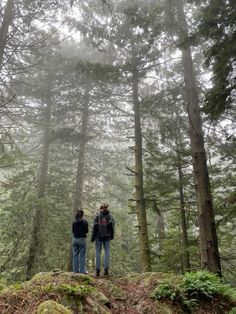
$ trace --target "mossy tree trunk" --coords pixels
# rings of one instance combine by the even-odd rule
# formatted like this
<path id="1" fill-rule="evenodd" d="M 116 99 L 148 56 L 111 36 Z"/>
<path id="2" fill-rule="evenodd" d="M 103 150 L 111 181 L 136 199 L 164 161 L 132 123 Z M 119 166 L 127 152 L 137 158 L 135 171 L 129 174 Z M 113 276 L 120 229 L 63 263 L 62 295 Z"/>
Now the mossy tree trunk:
<path id="1" fill-rule="evenodd" d="M 135 191 L 136 191 L 135 195 L 137 210 L 138 227 L 139 241 L 141 257 L 142 271 L 151 271 L 151 265 L 150 252 L 148 232 L 146 212 L 144 191 L 143 182 L 143 178 L 142 145 L 142 132 L 141 121 L 140 106 L 138 88 L 138 72 L 135 60 L 135 52 L 133 46 L 133 58 L 132 63 L 133 67 L 132 76 L 132 87 L 133 103 L 135 123 Z"/>
<path id="2" fill-rule="evenodd" d="M 43 217 L 43 209 L 41 203 L 45 196 L 47 177 L 48 173 L 49 159 L 50 139 L 51 127 L 51 112 L 52 104 L 51 85 L 51 81 L 50 76 L 48 76 L 47 87 L 47 93 L 45 101 L 45 105 L 43 122 L 42 126 L 43 130 L 42 151 L 42 155 L 41 164 L 39 172 L 38 183 L 38 203 L 34 209 L 33 224 L 30 243 L 29 252 L 28 257 L 26 263 L 26 279 L 30 279 L 34 273 L 36 264 L 36 259 L 40 254 L 40 250 L 42 245 L 41 240 L 41 232 Z"/>
<path id="3" fill-rule="evenodd" d="M 210 185 L 203 134 L 198 93 L 196 81 L 190 46 L 188 42 L 188 28 L 184 11 L 182 0 L 177 0 L 176 3 L 178 26 L 178 32 L 180 44 L 180 48 L 182 53 L 182 60 L 185 86 L 189 120 L 189 125 L 194 177 L 195 181 L 195 186 L 197 198 L 197 203 L 199 224 L 200 240 L 200 251 L 202 268 L 221 275 L 221 267 L 217 236 L 211 192 Z"/>

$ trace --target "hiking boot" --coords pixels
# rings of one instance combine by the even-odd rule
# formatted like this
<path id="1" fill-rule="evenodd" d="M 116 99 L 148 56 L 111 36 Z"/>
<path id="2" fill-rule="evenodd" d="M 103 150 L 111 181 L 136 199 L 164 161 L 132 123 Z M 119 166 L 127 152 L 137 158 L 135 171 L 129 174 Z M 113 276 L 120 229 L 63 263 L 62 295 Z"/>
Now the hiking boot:
<path id="1" fill-rule="evenodd" d="M 104 275 L 107 276 L 109 275 L 108 269 L 104 269 Z"/>
<path id="2" fill-rule="evenodd" d="M 96 277 L 99 277 L 100 275 L 100 270 L 96 270 L 96 274 L 95 272 Z"/>

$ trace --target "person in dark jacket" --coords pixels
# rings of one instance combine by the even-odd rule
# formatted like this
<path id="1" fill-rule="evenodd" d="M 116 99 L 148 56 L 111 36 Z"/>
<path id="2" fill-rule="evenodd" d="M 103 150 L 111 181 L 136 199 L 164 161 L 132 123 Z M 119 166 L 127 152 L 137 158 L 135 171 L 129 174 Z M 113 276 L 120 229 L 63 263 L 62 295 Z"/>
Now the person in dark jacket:
<path id="1" fill-rule="evenodd" d="M 86 265 L 85 261 L 86 257 L 86 239 L 88 231 L 88 224 L 87 220 L 83 218 L 84 214 L 83 209 L 82 211 L 81 209 L 77 211 L 75 216 L 75 220 L 72 225 L 73 240 L 72 241 L 73 263 L 73 272 L 79 273 L 86 273 Z"/>
<path id="2" fill-rule="evenodd" d="M 92 233 L 91 241 L 94 242 L 95 240 L 96 256 L 96 276 L 100 276 L 101 262 L 101 255 L 102 245 L 103 247 L 105 252 L 104 261 L 104 275 L 108 275 L 109 273 L 109 266 L 110 246 L 110 242 L 114 237 L 114 220 L 110 213 L 108 209 L 108 205 L 107 204 L 103 204 L 100 208 L 100 212 L 96 215 L 93 226 Z"/>

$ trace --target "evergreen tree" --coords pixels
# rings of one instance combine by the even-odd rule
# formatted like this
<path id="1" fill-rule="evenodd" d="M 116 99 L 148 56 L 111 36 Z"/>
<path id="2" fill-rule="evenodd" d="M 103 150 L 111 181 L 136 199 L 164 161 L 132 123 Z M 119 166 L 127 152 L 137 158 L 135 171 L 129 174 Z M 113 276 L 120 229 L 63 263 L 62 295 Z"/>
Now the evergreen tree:
<path id="1" fill-rule="evenodd" d="M 196 80 L 190 46 L 187 40 L 188 38 L 188 27 L 184 12 L 182 0 L 178 0 L 176 3 L 176 10 L 178 30 L 178 35 L 181 47 L 184 79 L 186 91 L 186 98 L 188 109 L 190 134 L 193 165 L 198 210 L 200 241 L 200 246 L 202 267 L 221 275 L 221 269 L 217 235 L 214 214 L 207 163 L 202 126 L 202 122 L 200 112 L 199 99 Z M 170 14 L 174 19 L 173 11 L 173 7 L 169 6 Z"/>
<path id="2" fill-rule="evenodd" d="M 205 50 L 205 65 L 213 71 L 212 81 L 213 85 L 207 93 L 204 107 L 204 111 L 210 114 L 211 118 L 216 118 L 221 114 L 225 112 L 230 114 L 231 108 L 234 108 L 236 81 L 236 61 L 235 57 L 236 53 L 236 32 L 235 28 L 236 18 L 236 5 L 235 1 L 212 0 L 205 2 L 200 15 L 201 22 L 199 28 L 199 34 L 209 43 Z"/>

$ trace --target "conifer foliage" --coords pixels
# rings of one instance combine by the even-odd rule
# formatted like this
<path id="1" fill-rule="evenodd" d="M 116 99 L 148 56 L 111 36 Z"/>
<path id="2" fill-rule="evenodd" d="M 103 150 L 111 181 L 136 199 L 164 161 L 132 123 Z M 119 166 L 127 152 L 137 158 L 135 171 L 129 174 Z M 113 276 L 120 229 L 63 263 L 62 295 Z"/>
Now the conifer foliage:
<path id="1" fill-rule="evenodd" d="M 0 19 L 0 219 L 0 263 L 1 279 L 8 281 L 30 279 L 35 273 L 55 269 L 67 270 L 70 265 L 71 224 L 76 210 L 82 207 L 91 229 L 94 217 L 102 202 L 107 202 L 115 221 L 115 238 L 111 245 L 111 275 L 119 275 L 129 272 L 168 271 L 183 273 L 193 270 L 207 269 L 234 282 L 236 265 L 235 246 L 235 140 L 234 136 L 235 122 L 234 103 L 235 75 L 235 1 L 210 0 L 206 1 L 152 1 L 111 1 L 92 0 L 84 1 L 42 1 L 9 0 L 1 2 Z M 95 266 L 95 251 L 89 233 L 87 241 L 87 270 L 93 273 Z"/>

